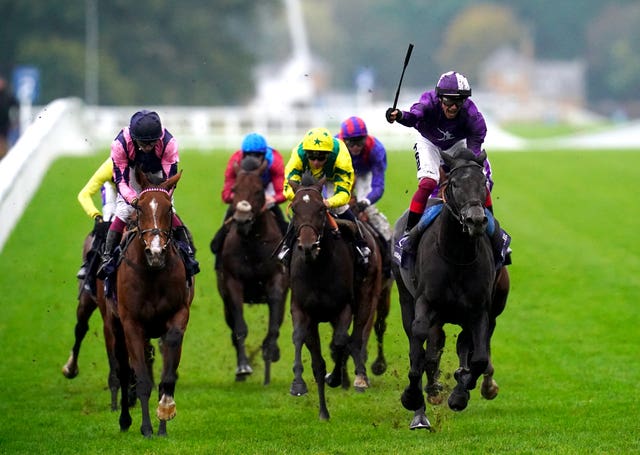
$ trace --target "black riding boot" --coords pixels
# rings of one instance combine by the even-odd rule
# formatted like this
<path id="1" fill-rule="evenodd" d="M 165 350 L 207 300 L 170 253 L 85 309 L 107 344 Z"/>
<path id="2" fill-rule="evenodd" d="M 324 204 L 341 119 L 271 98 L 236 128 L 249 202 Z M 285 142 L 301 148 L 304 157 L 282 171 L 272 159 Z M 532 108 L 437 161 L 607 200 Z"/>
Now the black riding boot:
<path id="1" fill-rule="evenodd" d="M 402 237 L 398 240 L 394 246 L 393 257 L 396 262 L 403 268 L 408 268 L 413 261 L 415 254 L 414 248 L 415 238 L 414 240 L 415 235 L 410 235 L 416 231 L 413 228 L 417 225 L 423 215 L 420 213 L 409 211 L 408 213 L 407 222 Z"/>
<path id="2" fill-rule="evenodd" d="M 122 238 L 123 234 L 113 230 L 109 230 L 106 239 L 101 264 L 96 274 L 97 277 L 104 280 L 108 276 L 115 271 L 115 264 L 113 264 L 113 256 L 115 249 L 119 244 Z"/>
<path id="3" fill-rule="evenodd" d="M 351 221 L 355 224 L 355 231 L 354 240 L 356 253 L 358 254 L 358 262 L 363 265 L 368 264 L 369 258 L 371 251 L 360 229 L 360 227 L 352 211 L 349 209 L 339 215 L 339 219 L 345 219 Z"/>
<path id="4" fill-rule="evenodd" d="M 282 240 L 281 246 L 277 254 L 277 259 L 288 268 L 291 258 L 291 250 L 293 246 L 294 238 L 294 231 L 293 224 L 290 222 Z"/>
<path id="5" fill-rule="evenodd" d="M 196 249 L 191 236 L 185 225 L 182 226 L 178 226 L 174 228 L 174 236 L 180 251 L 184 253 L 182 255 L 187 271 L 187 275 L 190 277 L 200 272 L 198 261 L 195 258 Z"/>

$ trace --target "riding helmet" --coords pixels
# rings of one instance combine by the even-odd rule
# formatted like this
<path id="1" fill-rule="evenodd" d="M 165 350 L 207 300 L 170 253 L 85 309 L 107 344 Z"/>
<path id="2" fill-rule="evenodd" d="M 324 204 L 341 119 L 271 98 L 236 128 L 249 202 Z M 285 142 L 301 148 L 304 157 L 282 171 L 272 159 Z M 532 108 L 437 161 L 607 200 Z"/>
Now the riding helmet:
<path id="1" fill-rule="evenodd" d="M 163 134 L 163 130 L 159 116 L 156 112 L 145 110 L 137 111 L 131 118 L 130 125 L 130 134 L 133 140 L 148 141 L 152 141 L 160 139 Z"/>
<path id="2" fill-rule="evenodd" d="M 320 127 L 322 128 L 314 128 L 308 131 L 302 141 L 302 149 L 310 151 L 317 151 L 332 152 L 334 145 L 332 136 L 328 129 Z"/>
<path id="3" fill-rule="evenodd" d="M 255 133 L 249 133 L 244 139 L 242 143 L 241 148 L 243 153 L 258 153 L 267 154 L 267 143 L 265 139 L 262 135 Z"/>
<path id="4" fill-rule="evenodd" d="M 467 78 L 463 75 L 454 71 L 450 71 L 441 75 L 436 85 L 436 94 L 440 97 L 444 96 L 449 97 L 467 98 L 467 97 L 471 96 L 471 88 Z"/>
<path id="5" fill-rule="evenodd" d="M 365 123 L 360 117 L 353 116 L 343 121 L 341 125 L 340 132 L 341 138 L 345 139 L 357 137 L 364 137 L 368 135 L 367 128 Z"/>

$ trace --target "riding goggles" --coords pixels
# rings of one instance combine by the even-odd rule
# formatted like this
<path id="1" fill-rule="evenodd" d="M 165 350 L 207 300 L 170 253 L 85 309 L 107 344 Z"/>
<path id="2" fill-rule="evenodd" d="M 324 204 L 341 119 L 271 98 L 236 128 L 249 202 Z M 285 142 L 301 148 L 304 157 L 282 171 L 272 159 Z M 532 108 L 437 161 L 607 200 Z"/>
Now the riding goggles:
<path id="1" fill-rule="evenodd" d="M 366 137 L 364 136 L 360 136 L 356 137 L 346 138 L 344 140 L 345 144 L 349 147 L 354 146 L 363 146 L 365 142 Z"/>
<path id="2" fill-rule="evenodd" d="M 465 100 L 465 98 L 454 98 L 443 96 L 439 98 L 443 104 L 448 107 L 455 105 L 459 108 L 460 107 L 461 107 Z"/>
<path id="3" fill-rule="evenodd" d="M 324 152 L 316 151 L 307 151 L 307 158 L 311 161 L 322 161 L 320 162 L 327 160 L 328 156 L 328 153 Z"/>

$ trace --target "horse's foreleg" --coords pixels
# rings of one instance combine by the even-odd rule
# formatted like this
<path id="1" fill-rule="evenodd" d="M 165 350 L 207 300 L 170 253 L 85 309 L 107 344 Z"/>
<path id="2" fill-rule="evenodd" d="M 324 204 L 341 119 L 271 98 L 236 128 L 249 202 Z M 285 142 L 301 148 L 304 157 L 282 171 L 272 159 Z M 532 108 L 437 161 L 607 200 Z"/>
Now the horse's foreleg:
<path id="1" fill-rule="evenodd" d="M 294 363 L 293 368 L 294 378 L 290 390 L 290 394 L 294 396 L 300 396 L 305 395 L 308 391 L 307 386 L 302 376 L 303 370 L 303 366 L 301 357 L 302 353 L 302 346 L 307 335 L 309 321 L 308 317 L 298 310 L 294 300 L 291 301 L 291 308 L 293 327 L 293 332 L 292 337 L 295 351 L 294 356 Z"/>
<path id="2" fill-rule="evenodd" d="M 313 374 L 318 388 L 319 410 L 319 418 L 322 420 L 328 420 L 330 416 L 326 403 L 325 388 L 326 364 L 322 356 L 321 351 L 320 338 L 317 324 L 310 326 L 305 343 L 311 355 L 311 362 Z"/>
<path id="3" fill-rule="evenodd" d="M 334 368 L 332 372 L 325 376 L 324 380 L 330 387 L 334 388 L 343 384 L 343 379 L 347 379 L 346 386 L 349 387 L 348 378 L 345 378 L 346 365 L 350 348 L 356 367 L 356 375 L 362 375 L 364 368 L 362 358 L 362 328 L 358 329 L 356 320 L 354 323 L 354 330 L 350 337 L 348 331 L 352 318 L 352 313 L 350 307 L 346 305 L 336 320 L 332 322 L 333 333 L 330 345 L 331 356 L 334 362 Z M 318 349 L 320 353 L 320 346 L 318 341 Z"/>
<path id="4" fill-rule="evenodd" d="M 159 391 L 160 399 L 156 413 L 158 418 L 161 422 L 165 422 L 174 418 L 176 414 L 176 404 L 174 400 L 175 392 L 175 387 L 177 380 L 177 371 L 181 357 L 182 344 L 184 333 L 182 329 L 177 327 L 172 327 L 162 339 L 161 350 L 162 348 L 163 366 L 161 380 L 159 387 Z M 162 436 L 166 435 L 166 424 L 160 426 L 158 434 Z"/>
<path id="5" fill-rule="evenodd" d="M 74 330 L 74 334 L 75 340 L 69 357 L 62 369 L 63 375 L 69 379 L 75 378 L 79 374 L 78 360 L 81 344 L 89 328 L 89 319 L 97 306 L 93 297 L 87 291 L 82 291 L 80 295 L 76 312 L 76 317 L 77 321 Z"/>
<path id="6" fill-rule="evenodd" d="M 153 432 L 149 410 L 149 402 L 152 386 L 151 378 L 147 369 L 145 353 L 146 342 L 142 334 L 144 329 L 130 322 L 123 322 L 124 329 L 126 336 L 126 343 L 129 354 L 130 363 L 135 373 L 136 381 L 136 391 L 140 405 L 142 417 L 142 421 L 140 429 L 142 435 L 148 438 L 152 436 Z"/>
<path id="7" fill-rule="evenodd" d="M 377 344 L 377 359 L 372 363 L 371 368 L 372 372 L 376 375 L 382 375 L 387 369 L 387 363 L 384 355 L 383 346 L 383 339 L 387 327 L 386 320 L 388 316 L 390 308 L 390 297 L 391 285 L 387 286 L 384 288 L 379 298 L 376 313 L 376 318 L 374 328 Z"/>
<path id="8" fill-rule="evenodd" d="M 429 403 L 436 405 L 442 403 L 443 398 L 440 394 L 443 389 L 442 385 L 439 381 L 440 373 L 440 364 L 441 358 L 445 344 L 446 337 L 442 326 L 438 325 L 430 327 L 427 342 L 427 346 L 425 354 L 425 370 L 427 378 L 427 385 L 425 389 Z"/>
<path id="9" fill-rule="evenodd" d="M 113 316 L 109 316 L 111 323 L 112 331 L 114 335 L 114 348 L 115 370 L 119 380 L 121 393 L 120 402 L 120 411 L 119 423 L 121 431 L 126 431 L 130 428 L 132 421 L 129 409 L 128 391 L 129 379 L 131 373 L 128 354 L 125 340 L 125 336 L 120 321 Z"/>
<path id="10" fill-rule="evenodd" d="M 410 368 L 408 376 L 409 380 L 409 384 L 405 389 L 401 397 L 401 402 L 406 409 L 414 411 L 419 409 L 425 406 L 424 396 L 421 387 L 421 383 L 425 365 L 425 353 L 424 346 L 428 333 L 429 323 L 425 312 L 426 308 L 423 302 L 423 297 L 416 299 L 414 318 L 409 333 L 409 346 Z M 403 321 L 405 316 L 403 313 Z"/>
<path id="11" fill-rule="evenodd" d="M 238 286 L 234 285 L 229 291 L 231 295 L 224 298 L 225 314 L 225 319 L 232 332 L 231 336 L 231 340 L 236 352 L 237 367 L 235 373 L 237 382 L 245 381 L 247 376 L 253 373 L 246 353 L 245 342 L 248 335 L 248 327 L 243 315 L 242 289 Z"/>

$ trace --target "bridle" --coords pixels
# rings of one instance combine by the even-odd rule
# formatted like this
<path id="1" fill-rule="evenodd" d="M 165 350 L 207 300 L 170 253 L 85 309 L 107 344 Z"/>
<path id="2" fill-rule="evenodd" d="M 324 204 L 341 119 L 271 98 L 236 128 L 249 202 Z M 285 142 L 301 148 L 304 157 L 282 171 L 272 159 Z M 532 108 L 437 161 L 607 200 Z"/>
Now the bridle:
<path id="1" fill-rule="evenodd" d="M 454 173 L 459 170 L 465 168 L 479 168 L 482 170 L 482 165 L 474 162 L 460 165 L 453 168 L 449 171 L 449 176 L 443 194 L 443 203 L 462 226 L 463 232 L 467 232 L 470 230 L 464 220 L 464 215 L 468 210 L 470 208 L 476 206 L 484 207 L 484 201 L 473 197 L 460 206 L 455 199 L 453 192 L 452 185 L 450 184 Z"/>
<path id="2" fill-rule="evenodd" d="M 164 251 L 169 246 L 172 240 L 172 234 L 171 223 L 172 211 L 169 212 L 169 229 L 161 229 L 156 227 L 147 229 L 140 229 L 140 217 L 141 209 L 136 205 L 137 218 L 136 221 L 136 228 L 139 233 L 141 241 L 144 243 L 145 249 L 150 249 L 148 242 L 144 239 L 146 234 L 165 236 L 166 240 L 166 244 L 162 247 Z M 156 187 L 155 187 L 145 189 L 139 193 L 139 197 L 147 193 L 154 192 L 160 192 L 165 194 L 170 200 L 171 194 L 167 189 Z"/>
<path id="3" fill-rule="evenodd" d="M 322 224 L 319 230 L 312 223 L 306 222 L 301 223 L 296 226 L 295 236 L 299 240 L 301 230 L 306 227 L 312 230 L 316 238 L 316 242 L 313 242 L 312 247 L 316 247 L 319 248 L 325 228 L 327 220 L 327 211 L 326 206 L 323 211 Z M 299 197 L 298 194 L 304 191 L 314 191 L 321 194 L 320 189 L 315 187 L 300 187 L 296 192 L 296 198 L 302 198 L 304 202 L 307 200 L 303 199 L 311 197 L 307 194 L 303 194 Z"/>

